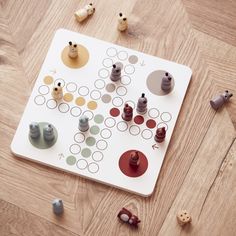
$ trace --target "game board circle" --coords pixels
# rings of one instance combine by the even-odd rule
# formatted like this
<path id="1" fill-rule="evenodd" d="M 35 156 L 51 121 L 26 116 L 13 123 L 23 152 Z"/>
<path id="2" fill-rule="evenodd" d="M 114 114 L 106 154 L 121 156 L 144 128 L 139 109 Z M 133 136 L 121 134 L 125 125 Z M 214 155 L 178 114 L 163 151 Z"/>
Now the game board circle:
<path id="1" fill-rule="evenodd" d="M 129 76 L 125 75 L 124 74 L 121 78 L 121 84 L 125 85 L 129 85 L 131 82 L 131 78 Z"/>
<path id="2" fill-rule="evenodd" d="M 150 119 L 146 121 L 146 126 L 150 129 L 152 129 L 156 127 L 156 121 L 152 119 Z"/>
<path id="3" fill-rule="evenodd" d="M 103 89 L 105 86 L 105 81 L 101 79 L 98 79 L 94 82 L 94 86 L 98 89 Z"/>
<path id="4" fill-rule="evenodd" d="M 81 45 L 77 44 L 78 51 L 79 53 L 78 57 L 74 58 L 70 58 L 68 55 L 69 51 L 69 46 L 66 46 L 63 50 L 61 54 L 61 58 L 64 65 L 70 68 L 74 69 L 78 69 L 86 65 L 89 59 L 89 53 L 86 47 L 85 47 Z"/>
<path id="5" fill-rule="evenodd" d="M 99 171 L 99 167 L 98 164 L 97 164 L 94 162 L 93 162 L 89 164 L 88 167 L 88 171 L 93 174 L 97 173 Z"/>
<path id="6" fill-rule="evenodd" d="M 72 107 L 70 111 L 71 115 L 75 117 L 76 117 L 80 116 L 81 112 L 82 112 L 80 108 L 75 106 L 76 107 Z"/>
<path id="7" fill-rule="evenodd" d="M 119 97 L 114 97 L 112 100 L 112 104 L 117 107 L 119 107 L 123 105 L 123 99 Z"/>
<path id="8" fill-rule="evenodd" d="M 69 105 L 65 103 L 62 103 L 58 106 L 58 110 L 62 113 L 67 113 L 69 111 L 70 107 Z"/>
<path id="9" fill-rule="evenodd" d="M 151 72 L 148 76 L 146 82 L 148 88 L 150 92 L 154 94 L 159 96 L 163 96 L 168 94 L 172 92 L 174 88 L 175 83 L 174 80 L 173 76 L 169 73 L 163 70 L 158 70 Z M 170 91 L 166 92 L 162 90 L 161 86 L 162 82 L 162 78 L 164 77 L 166 73 L 170 74 L 168 76 L 172 78 L 171 83 L 171 87 Z"/>
<path id="10" fill-rule="evenodd" d="M 88 137 L 87 137 L 85 141 L 88 146 L 94 146 L 95 145 L 96 139 L 94 137 L 90 136 Z"/>
<path id="11" fill-rule="evenodd" d="M 163 112 L 160 117 L 162 121 L 167 122 L 168 122 L 172 119 L 172 115 L 168 112 Z"/>
<path id="12" fill-rule="evenodd" d="M 95 115 L 94 119 L 95 123 L 100 124 L 104 121 L 104 119 L 103 115 L 99 114 L 98 114 L 96 115 Z"/>
<path id="13" fill-rule="evenodd" d="M 94 115 L 92 111 L 88 110 L 87 110 L 83 112 L 83 115 L 87 116 L 89 120 L 92 120 Z"/>
<path id="14" fill-rule="evenodd" d="M 76 165 L 78 169 L 82 170 L 86 169 L 88 165 L 87 161 L 83 159 L 79 159 L 76 164 Z"/>
<path id="15" fill-rule="evenodd" d="M 75 134 L 74 137 L 74 141 L 78 143 L 83 143 L 85 139 L 85 135 L 83 133 L 79 132 Z"/>
<path id="16" fill-rule="evenodd" d="M 68 156 L 66 159 L 66 162 L 67 164 L 72 166 L 73 165 L 76 163 L 76 158 L 75 157 L 71 155 L 72 156 Z"/>
<path id="17" fill-rule="evenodd" d="M 50 109 L 55 109 L 57 106 L 57 101 L 53 99 L 49 99 L 46 104 L 46 106 Z"/>
<path id="18" fill-rule="evenodd" d="M 112 83 L 108 83 L 106 86 L 106 91 L 112 93 L 114 91 L 115 91 L 116 86 L 114 86 L 116 85 Z"/>
<path id="19" fill-rule="evenodd" d="M 101 92 L 97 90 L 92 90 L 90 94 L 90 96 L 93 100 L 97 100 L 100 99 L 101 95 Z"/>
<path id="20" fill-rule="evenodd" d="M 160 128 L 165 127 L 166 132 L 168 129 L 168 125 L 166 123 L 162 122 L 161 122 L 157 124 L 157 128 Z"/>
<path id="21" fill-rule="evenodd" d="M 102 160 L 104 156 L 102 152 L 100 151 L 95 151 L 92 155 L 92 159 L 97 162 L 101 161 Z"/>
<path id="22" fill-rule="evenodd" d="M 82 97 L 77 97 L 75 101 L 76 105 L 81 106 L 83 106 L 85 103 L 85 99 Z"/>
<path id="23" fill-rule="evenodd" d="M 136 64 L 138 61 L 138 57 L 135 55 L 131 55 L 128 60 L 131 64 Z"/>
<path id="24" fill-rule="evenodd" d="M 113 64 L 113 60 L 110 58 L 105 58 L 102 63 L 104 67 L 108 68 L 112 67 Z"/>
<path id="25" fill-rule="evenodd" d="M 77 144 L 72 144 L 69 149 L 71 153 L 77 155 L 75 154 L 79 154 L 81 150 L 81 147 Z"/>
<path id="26" fill-rule="evenodd" d="M 81 155 L 86 158 L 89 158 L 87 157 L 91 156 L 91 150 L 88 148 L 83 148 L 81 152 Z"/>
<path id="27" fill-rule="evenodd" d="M 110 57 L 115 57 L 117 54 L 117 50 L 115 48 L 111 47 L 106 50 L 106 54 Z"/>
<path id="28" fill-rule="evenodd" d="M 78 93 L 82 96 L 87 96 L 89 93 L 89 88 L 85 86 L 82 86 L 78 89 Z"/>
<path id="29" fill-rule="evenodd" d="M 65 81 L 61 78 L 59 78 L 54 81 L 54 86 L 57 86 L 59 82 L 60 84 L 61 82 L 61 85 L 62 89 L 65 85 Z"/>
<path id="30" fill-rule="evenodd" d="M 96 125 L 94 125 L 90 127 L 90 133 L 94 135 L 96 135 L 100 132 L 100 128 Z"/>
<path id="31" fill-rule="evenodd" d="M 117 123 L 117 129 L 121 132 L 123 132 L 127 130 L 128 129 L 128 125 L 125 121 L 121 121 Z"/>
<path id="32" fill-rule="evenodd" d="M 131 75 L 129 74 L 133 74 L 135 71 L 135 67 L 133 65 L 129 64 L 125 66 L 124 69 L 125 73 Z"/>
<path id="33" fill-rule="evenodd" d="M 118 52 L 118 53 L 117 57 L 121 60 L 123 61 L 127 59 L 128 57 L 128 53 L 125 51 L 122 51 Z"/>
<path id="34" fill-rule="evenodd" d="M 48 75 L 49 76 L 45 76 L 44 79 L 44 83 L 47 85 L 49 85 L 53 83 L 53 77 Z"/>
<path id="35" fill-rule="evenodd" d="M 46 85 L 42 85 L 38 88 L 38 92 L 42 95 L 44 95 L 48 94 L 50 90 L 48 86 Z"/>
<path id="36" fill-rule="evenodd" d="M 149 109 L 148 113 L 149 117 L 153 118 L 154 119 L 158 117 L 160 113 L 158 109 L 154 108 L 150 108 L 152 109 Z"/>
<path id="37" fill-rule="evenodd" d="M 109 128 L 111 128 L 115 126 L 116 122 L 114 118 L 110 117 L 109 117 L 105 119 L 104 124 Z"/>
<path id="38" fill-rule="evenodd" d="M 138 177 L 144 174 L 146 171 L 148 167 L 148 162 L 147 158 L 141 151 L 135 150 L 129 150 L 125 152 L 124 152 L 121 156 L 119 160 L 119 167 L 122 173 L 127 176 L 130 177 Z M 132 168 L 129 164 L 129 161 L 131 153 L 135 151 L 138 151 L 140 163 L 139 167 L 136 169 Z"/>
<path id="39" fill-rule="evenodd" d="M 100 69 L 98 72 L 98 76 L 103 79 L 107 78 L 108 76 L 109 78 L 109 70 L 108 70 L 104 68 Z"/>
<path id="40" fill-rule="evenodd" d="M 116 117 L 120 115 L 120 110 L 117 108 L 112 108 L 110 111 L 110 115 L 114 117 Z"/>
<path id="41" fill-rule="evenodd" d="M 102 130 L 101 130 L 100 134 L 102 138 L 107 139 L 109 139 L 112 135 L 112 133 L 109 129 L 105 128 Z"/>
<path id="42" fill-rule="evenodd" d="M 134 109 L 135 109 L 135 102 L 131 100 L 127 100 L 126 102 L 125 100 L 125 105 L 126 103 Z"/>
<path id="43" fill-rule="evenodd" d="M 144 117 L 140 115 L 138 115 L 134 117 L 134 122 L 139 125 L 141 125 L 144 121 Z"/>
<path id="44" fill-rule="evenodd" d="M 71 102 L 73 99 L 73 95 L 70 93 L 65 93 L 63 97 L 63 100 L 67 102 Z"/>
<path id="45" fill-rule="evenodd" d="M 111 100 L 111 96 L 108 94 L 104 94 L 101 99 L 103 103 L 109 103 Z"/>
<path id="46" fill-rule="evenodd" d="M 134 136 L 137 136 L 140 132 L 140 128 L 136 125 L 131 125 L 129 129 L 130 134 Z"/>
<path id="47" fill-rule="evenodd" d="M 124 86 L 120 86 L 118 87 L 117 87 L 116 91 L 117 95 L 121 96 L 125 96 L 127 94 L 127 90 Z"/>
<path id="48" fill-rule="evenodd" d="M 141 132 L 141 136 L 146 140 L 151 139 L 153 135 L 152 131 L 149 129 L 145 129 Z"/>
<path id="49" fill-rule="evenodd" d="M 89 101 L 87 104 L 88 109 L 93 110 L 95 110 L 97 107 L 97 103 L 94 101 Z"/>
<path id="50" fill-rule="evenodd" d="M 123 63 L 119 62 L 114 63 L 121 68 L 122 71 L 123 68 Z"/>
<path id="51" fill-rule="evenodd" d="M 98 140 L 96 144 L 96 147 L 100 150 L 105 150 L 106 149 L 108 145 L 106 141 L 101 139 L 102 140 Z"/>
<path id="52" fill-rule="evenodd" d="M 66 89 L 68 92 L 72 92 L 72 93 L 76 91 L 77 89 L 77 84 L 72 82 L 71 82 L 66 85 Z"/>
<path id="53" fill-rule="evenodd" d="M 34 99 L 35 104 L 38 105 L 43 105 L 44 104 L 46 100 L 44 96 L 40 95 L 37 95 Z"/>

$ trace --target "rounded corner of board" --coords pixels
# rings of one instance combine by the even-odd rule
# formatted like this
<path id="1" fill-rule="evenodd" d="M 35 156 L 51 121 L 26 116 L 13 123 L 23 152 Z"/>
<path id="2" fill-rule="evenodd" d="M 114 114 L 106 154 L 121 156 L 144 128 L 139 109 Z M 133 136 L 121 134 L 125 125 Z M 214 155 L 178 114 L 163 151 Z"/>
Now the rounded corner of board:
<path id="1" fill-rule="evenodd" d="M 14 143 L 12 142 L 10 146 L 11 153 L 15 156 L 17 156 L 17 153 L 15 149 Z"/>

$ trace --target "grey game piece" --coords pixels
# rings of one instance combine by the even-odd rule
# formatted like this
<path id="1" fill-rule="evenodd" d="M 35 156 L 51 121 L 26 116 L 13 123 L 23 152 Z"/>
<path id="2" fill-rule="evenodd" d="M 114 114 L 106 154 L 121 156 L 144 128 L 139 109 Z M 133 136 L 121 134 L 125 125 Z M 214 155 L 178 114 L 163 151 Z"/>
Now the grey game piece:
<path id="1" fill-rule="evenodd" d="M 52 203 L 53 208 L 53 212 L 57 215 L 61 215 L 63 213 L 64 209 L 63 203 L 61 199 L 54 199 Z"/>
<path id="2" fill-rule="evenodd" d="M 227 102 L 233 95 L 231 92 L 230 94 L 228 90 L 227 90 L 222 94 L 218 95 L 211 100 L 210 99 L 210 103 L 213 109 L 217 110 L 219 108 L 223 106 L 223 104 Z"/>
<path id="3" fill-rule="evenodd" d="M 171 85 L 172 81 L 171 81 L 172 79 L 166 71 L 164 78 L 163 76 L 161 84 L 161 89 L 165 92 L 169 92 L 171 89 Z"/>
<path id="4" fill-rule="evenodd" d="M 87 116 L 83 115 L 79 118 L 79 130 L 82 132 L 84 132 L 88 130 L 89 128 L 89 120 Z"/>
<path id="5" fill-rule="evenodd" d="M 115 64 L 113 64 L 111 73 L 110 78 L 113 82 L 119 81 L 121 78 L 121 67 Z"/>
<path id="6" fill-rule="evenodd" d="M 142 114 L 146 113 L 147 109 L 147 98 L 146 98 L 144 93 L 143 92 L 141 96 L 138 100 L 137 107 L 136 109 L 137 113 Z"/>
<path id="7" fill-rule="evenodd" d="M 36 139 L 40 136 L 40 132 L 39 125 L 37 122 L 32 122 L 29 126 L 29 134 L 31 138 Z"/>
<path id="8" fill-rule="evenodd" d="M 45 125 L 45 127 L 43 129 L 43 136 L 45 141 L 50 142 L 54 140 L 55 136 L 54 130 L 51 124 L 47 124 L 49 125 Z"/>

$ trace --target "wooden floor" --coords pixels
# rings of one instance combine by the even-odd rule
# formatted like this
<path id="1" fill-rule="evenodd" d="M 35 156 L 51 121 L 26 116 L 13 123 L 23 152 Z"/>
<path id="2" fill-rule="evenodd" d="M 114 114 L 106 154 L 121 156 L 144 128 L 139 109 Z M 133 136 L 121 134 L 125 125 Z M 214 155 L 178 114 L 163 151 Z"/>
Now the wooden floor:
<path id="1" fill-rule="evenodd" d="M 75 0 L 21 0 L 0 0 L 0 205 L 0 236 L 19 235 L 38 235 L 43 236 L 66 235 L 164 235 L 168 236 L 185 235 L 213 235 L 234 236 L 236 231 L 236 119 L 236 0 L 230 0 L 128 0 L 95 0 L 96 12 L 88 21 L 80 25 L 74 20 L 73 12 L 83 6 L 86 2 Z M 187 94 L 153 195 L 148 198 L 140 197 L 59 171 L 26 161 L 16 159 L 10 152 L 10 144 L 55 31 L 62 27 L 147 53 L 188 65 L 193 69 L 193 78 Z M 124 205 L 140 217 L 142 221 L 138 230 L 131 229 L 117 220 L 116 214 Z M 224 108 L 216 112 L 209 106 L 209 99 L 226 89 L 231 90 L 235 95 Z M 192 224 L 182 229 L 176 222 L 176 214 L 179 209 L 187 209 L 192 215 Z M 116 29 L 117 14 L 121 11 L 125 12 L 129 20 L 129 31 L 121 35 Z M 59 219 L 52 214 L 51 201 L 56 197 L 63 198 L 65 207 L 65 214 Z"/>

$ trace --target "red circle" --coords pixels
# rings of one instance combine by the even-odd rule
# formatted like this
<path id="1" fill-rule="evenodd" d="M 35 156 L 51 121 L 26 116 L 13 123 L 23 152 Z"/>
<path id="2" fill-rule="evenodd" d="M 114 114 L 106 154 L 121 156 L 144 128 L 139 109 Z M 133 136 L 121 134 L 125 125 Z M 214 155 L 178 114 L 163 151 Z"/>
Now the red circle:
<path id="1" fill-rule="evenodd" d="M 137 124 L 141 124 L 145 121 L 144 120 L 143 116 L 139 115 L 137 115 L 136 117 L 135 115 L 134 122 Z"/>
<path id="2" fill-rule="evenodd" d="M 156 127 L 156 123 L 155 120 L 151 119 L 150 119 L 146 122 L 146 126 L 151 129 Z"/>
<path id="3" fill-rule="evenodd" d="M 120 115 L 120 110 L 117 108 L 112 108 L 110 111 L 110 115 L 114 117 L 116 117 Z"/>
<path id="4" fill-rule="evenodd" d="M 137 169 L 132 168 L 129 163 L 130 156 L 132 152 L 136 151 L 138 150 L 130 150 L 125 152 L 121 155 L 121 156 L 119 160 L 119 167 L 123 174 L 124 174 L 129 177 L 138 177 L 144 174 L 146 171 L 148 167 L 148 161 L 145 155 L 140 151 L 138 151 L 140 162 L 140 163 Z"/>

